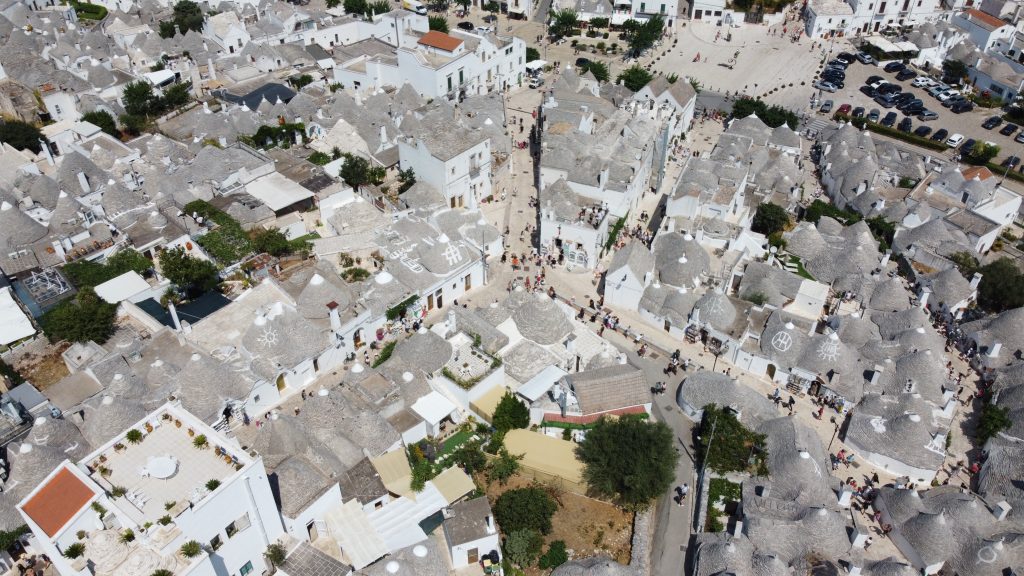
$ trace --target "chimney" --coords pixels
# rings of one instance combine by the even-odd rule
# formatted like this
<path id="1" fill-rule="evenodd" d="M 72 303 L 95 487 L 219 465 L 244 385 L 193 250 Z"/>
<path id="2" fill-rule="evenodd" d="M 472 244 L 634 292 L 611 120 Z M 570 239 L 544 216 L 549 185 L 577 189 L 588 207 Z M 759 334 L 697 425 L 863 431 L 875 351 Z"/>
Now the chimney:
<path id="1" fill-rule="evenodd" d="M 379 133 L 381 144 L 383 147 L 387 141 L 387 133 L 385 125 L 381 125 L 379 129 Z"/>
<path id="2" fill-rule="evenodd" d="M 853 492 L 852 488 L 848 485 L 844 484 L 841 489 L 838 495 L 838 504 L 844 508 L 848 508 L 850 505 Z"/>
<path id="3" fill-rule="evenodd" d="M 211 80 L 216 80 L 216 71 L 214 63 L 212 57 L 207 59 L 208 73 L 208 78 Z"/>
<path id="4" fill-rule="evenodd" d="M 994 358 L 998 356 L 1001 350 L 1002 343 L 997 341 L 992 345 L 990 350 L 987 355 L 992 358 Z"/>
<path id="5" fill-rule="evenodd" d="M 873 386 L 874 385 L 878 384 L 883 371 L 883 367 L 876 364 L 872 371 L 870 382 Z"/>
<path id="6" fill-rule="evenodd" d="M 1001 521 L 1005 520 L 1008 515 L 1012 509 L 1011 505 L 1004 500 L 995 504 L 993 511 L 992 511 L 997 520 Z"/>
<path id="7" fill-rule="evenodd" d="M 171 316 L 175 331 L 181 332 L 181 326 L 179 318 L 177 312 L 175 304 L 172 302 L 168 302 L 168 309 L 170 316 Z"/>
<path id="8" fill-rule="evenodd" d="M 329 310 L 330 322 L 332 331 L 337 332 L 341 331 L 341 325 L 337 302 L 331 301 L 326 305 Z"/>
<path id="9" fill-rule="evenodd" d="M 87 194 L 91 192 L 91 187 L 89 183 L 88 178 L 84 172 L 78 172 L 77 176 L 80 186 L 82 189 L 83 193 Z"/>
<path id="10" fill-rule="evenodd" d="M 869 535 L 865 526 L 861 524 L 857 524 L 853 533 L 851 537 L 852 543 L 854 547 L 862 548 Z"/>
<path id="11" fill-rule="evenodd" d="M 921 309 L 926 309 L 931 292 L 931 289 L 928 287 L 922 287 L 919 297 L 920 302 L 919 305 Z"/>
<path id="12" fill-rule="evenodd" d="M 742 520 L 736 519 L 734 527 L 733 536 L 738 537 L 742 534 L 743 527 L 744 525 Z"/>
<path id="13" fill-rule="evenodd" d="M 488 534 L 493 534 L 496 532 L 493 517 L 490 515 L 485 516 L 486 528 Z"/>
<path id="14" fill-rule="evenodd" d="M 455 315 L 454 308 L 448 310 L 446 318 L 446 333 L 450 335 L 454 335 L 457 331 L 457 320 Z"/>
<path id="15" fill-rule="evenodd" d="M 977 290 L 979 284 L 982 278 L 982 274 L 975 272 L 970 282 L 970 286 L 972 290 Z"/>
<path id="16" fill-rule="evenodd" d="M 884 269 L 888 264 L 891 258 L 892 252 L 891 250 L 886 250 L 886 251 L 882 258 L 880 262 L 880 268 Z"/>

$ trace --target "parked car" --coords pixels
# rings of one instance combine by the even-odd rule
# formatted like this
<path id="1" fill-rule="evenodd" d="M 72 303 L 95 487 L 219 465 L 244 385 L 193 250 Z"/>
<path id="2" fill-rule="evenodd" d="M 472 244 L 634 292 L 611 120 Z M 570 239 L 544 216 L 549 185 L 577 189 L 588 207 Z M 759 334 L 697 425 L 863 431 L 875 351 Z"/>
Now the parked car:
<path id="1" fill-rule="evenodd" d="M 937 97 L 944 92 L 950 89 L 950 86 L 940 83 L 933 86 L 926 91 L 933 97 Z"/>
<path id="2" fill-rule="evenodd" d="M 885 83 L 877 89 L 878 92 L 884 94 L 894 94 L 902 92 L 902 88 L 900 85 L 891 83 Z"/>
<path id="3" fill-rule="evenodd" d="M 828 66 L 835 66 L 840 67 L 844 69 L 848 67 L 849 63 L 846 62 L 837 58 L 832 60 L 827 63 Z"/>
<path id="4" fill-rule="evenodd" d="M 845 72 L 841 69 L 835 68 L 827 68 L 822 71 L 821 76 L 824 77 L 837 77 L 845 81 L 846 76 Z"/>
<path id="5" fill-rule="evenodd" d="M 944 142 L 949 134 L 948 130 L 944 129 L 939 129 L 932 135 L 931 140 L 940 142 Z"/>
<path id="6" fill-rule="evenodd" d="M 922 88 L 926 88 L 931 86 L 935 84 L 935 81 L 925 76 L 919 76 L 915 78 L 911 84 L 912 86 Z"/>
<path id="7" fill-rule="evenodd" d="M 865 116 L 865 108 L 857 106 L 852 111 L 852 118 L 861 118 Z M 1024 134 L 1024 132 L 1021 133 Z"/>
<path id="8" fill-rule="evenodd" d="M 828 113 L 832 111 L 834 104 L 833 100 L 829 99 L 824 101 L 821 106 L 819 111 L 823 113 Z"/>
<path id="9" fill-rule="evenodd" d="M 1015 124 L 1011 123 L 1007 123 L 1002 129 L 1000 129 L 999 133 L 1005 136 L 1010 136 L 1020 128 Z"/>
<path id="10" fill-rule="evenodd" d="M 1014 141 L 1018 143 L 1024 143 L 1024 131 L 1022 131 L 1018 133 L 1019 134 L 1015 137 Z"/>
<path id="11" fill-rule="evenodd" d="M 814 87 L 823 91 L 832 93 L 837 92 L 838 88 L 835 84 L 825 81 L 820 81 L 816 83 L 815 82 Z"/>
<path id="12" fill-rule="evenodd" d="M 959 103 L 965 102 L 968 100 L 961 94 L 949 98 L 945 101 L 941 101 L 941 105 L 947 108 L 951 108 Z"/>
<path id="13" fill-rule="evenodd" d="M 896 94 L 893 99 L 896 104 L 899 105 L 917 98 L 912 92 L 901 92 L 903 93 Z"/>
<path id="14" fill-rule="evenodd" d="M 932 130 L 929 126 L 921 125 L 913 131 L 914 135 L 922 138 L 926 137 L 930 134 Z"/>
<path id="15" fill-rule="evenodd" d="M 964 140 L 964 135 L 957 133 L 955 133 L 946 140 L 946 145 L 951 148 L 957 148 L 962 144 Z"/>
<path id="16" fill-rule="evenodd" d="M 959 114 L 964 112 L 968 112 L 973 111 L 974 105 L 971 101 L 965 101 L 954 103 L 949 109 L 954 113 Z"/>
<path id="17" fill-rule="evenodd" d="M 844 62 L 848 65 L 853 63 L 857 58 L 856 56 L 850 53 L 846 52 L 841 52 L 836 56 L 836 60 L 839 60 Z"/>
<path id="18" fill-rule="evenodd" d="M 876 90 L 880 88 L 885 85 L 889 83 L 883 79 L 879 78 L 873 81 L 869 78 L 869 81 L 866 82 L 866 84 Z M 877 78 L 876 76 L 871 78 Z"/>
<path id="19" fill-rule="evenodd" d="M 892 73 L 898 72 L 904 69 L 905 65 L 902 63 L 897 61 L 893 61 L 885 65 L 883 68 L 884 71 Z"/>
<path id="20" fill-rule="evenodd" d="M 540 77 L 535 77 L 530 79 L 529 87 L 534 89 L 542 87 L 545 83 L 544 78 Z"/>
<path id="21" fill-rule="evenodd" d="M 896 105 L 895 96 L 891 94 L 880 94 L 874 97 L 874 101 L 880 105 L 885 108 L 891 108 Z"/>
<path id="22" fill-rule="evenodd" d="M 851 105 L 847 103 L 843 103 L 837 110 L 837 114 L 849 115 L 852 109 Z"/>
<path id="23" fill-rule="evenodd" d="M 874 97 L 876 93 L 875 89 L 870 86 L 865 85 L 860 87 L 859 91 L 870 98 Z"/>
<path id="24" fill-rule="evenodd" d="M 912 79 L 917 77 L 917 73 L 907 68 L 905 68 L 896 74 L 896 79 L 900 81 L 904 81 Z"/>
<path id="25" fill-rule="evenodd" d="M 868 122 L 878 123 L 880 116 L 880 112 L 877 108 L 871 110 L 867 117 Z"/>
<path id="26" fill-rule="evenodd" d="M 863 64 L 867 65 L 872 64 L 876 64 L 875 59 L 871 55 L 864 52 L 858 52 L 855 58 Z"/>
<path id="27" fill-rule="evenodd" d="M 471 22 L 466 21 L 462 21 L 457 24 L 458 28 L 463 30 L 472 32 L 475 28 L 475 25 Z"/>
<path id="28" fill-rule="evenodd" d="M 866 86 L 867 85 L 871 85 L 875 83 L 880 81 L 884 81 L 884 77 L 876 75 L 873 75 L 868 77 L 865 81 Z"/>
<path id="29" fill-rule="evenodd" d="M 938 113 L 925 109 L 917 114 L 918 119 L 922 121 L 929 121 L 934 120 L 938 118 Z"/>
<path id="30" fill-rule="evenodd" d="M 925 110 L 923 104 L 918 100 L 908 103 L 898 109 L 905 115 L 908 116 L 915 116 L 919 114 Z"/>
<path id="31" fill-rule="evenodd" d="M 936 98 L 941 102 L 945 102 L 960 95 L 959 91 L 953 90 L 951 89 L 939 94 Z"/>
<path id="32" fill-rule="evenodd" d="M 970 152 L 974 147 L 977 142 L 972 138 L 967 138 L 960 147 L 960 151 L 963 153 Z"/>
<path id="33" fill-rule="evenodd" d="M 985 121 L 982 125 L 983 128 L 987 130 L 991 130 L 1003 123 L 1002 120 L 999 116 L 992 116 Z"/>
<path id="34" fill-rule="evenodd" d="M 910 117 L 905 117 L 899 122 L 898 129 L 899 130 L 906 133 L 910 133 L 912 129 L 912 121 Z"/>
<path id="35" fill-rule="evenodd" d="M 888 112 L 885 117 L 881 121 L 882 126 L 892 127 L 895 123 L 898 115 L 894 112 Z"/>
<path id="36" fill-rule="evenodd" d="M 1016 156 L 1009 156 L 1001 162 L 1000 166 L 1006 167 L 1012 169 L 1016 167 L 1020 164 L 1021 159 Z"/>

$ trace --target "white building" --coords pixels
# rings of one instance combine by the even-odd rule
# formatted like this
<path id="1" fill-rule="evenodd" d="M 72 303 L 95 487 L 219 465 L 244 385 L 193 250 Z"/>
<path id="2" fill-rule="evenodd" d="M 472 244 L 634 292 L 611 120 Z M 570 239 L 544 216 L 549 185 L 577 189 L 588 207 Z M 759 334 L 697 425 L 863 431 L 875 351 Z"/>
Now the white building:
<path id="1" fill-rule="evenodd" d="M 475 208 L 478 202 L 492 194 L 491 167 L 491 143 L 489 138 L 466 127 L 440 109 L 423 116 L 420 120 L 421 128 L 398 139 L 400 168 L 404 170 L 412 169 L 418 181 L 425 183 L 442 193 L 448 206 L 452 208 L 463 207 Z"/>
<path id="2" fill-rule="evenodd" d="M 673 30 L 678 11 L 678 0 L 563 0 L 555 5 L 555 9 L 571 9 L 577 12 L 579 19 L 587 22 L 596 18 L 607 18 L 612 25 L 618 26 L 629 20 L 646 20 L 656 15 L 660 15 L 663 19 L 667 30 Z"/>
<path id="3" fill-rule="evenodd" d="M 86 576 L 98 572 L 145 576 L 162 567 L 182 576 L 260 574 L 271 569 L 262 553 L 283 534 L 283 527 L 261 458 L 242 450 L 238 445 L 175 404 L 166 404 L 77 463 L 65 461 L 17 506 L 33 534 L 34 544 L 53 561 L 60 574 Z M 195 554 L 180 553 L 184 544 L 194 542 L 199 546 Z M 67 558 L 84 545 L 77 558 Z"/>
<path id="4" fill-rule="evenodd" d="M 492 553 L 500 558 L 499 536 L 487 497 L 482 496 L 477 498 L 457 503 L 443 510 L 444 516 L 443 531 L 452 561 L 452 566 L 455 570 L 475 564 Z"/>
<path id="5" fill-rule="evenodd" d="M 1002 42 L 1006 42 L 1012 39 L 1016 32 L 1016 28 L 1008 22 L 974 8 L 970 8 L 952 17 L 951 23 L 965 31 L 970 39 L 981 51 L 986 52 L 996 44 Z"/>
<path id="6" fill-rule="evenodd" d="M 885 28 L 912 25 L 918 25 L 943 18 L 947 13 L 940 0 L 843 0 L 814 0 L 807 3 L 805 10 L 805 33 L 812 38 L 823 38 L 847 35 L 876 33 Z"/>

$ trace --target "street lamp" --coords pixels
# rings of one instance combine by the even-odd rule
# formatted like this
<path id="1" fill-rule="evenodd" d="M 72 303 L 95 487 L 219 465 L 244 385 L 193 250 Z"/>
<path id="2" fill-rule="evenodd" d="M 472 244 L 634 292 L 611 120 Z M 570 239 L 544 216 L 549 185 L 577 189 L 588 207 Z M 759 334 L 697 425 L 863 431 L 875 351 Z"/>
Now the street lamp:
<path id="1" fill-rule="evenodd" d="M 836 421 L 835 417 L 833 415 L 830 419 L 830 421 L 834 426 L 834 432 L 827 449 L 829 452 L 837 436 L 840 425 Z"/>
<path id="2" fill-rule="evenodd" d="M 725 342 L 725 343 L 720 344 L 720 346 L 713 352 L 715 357 L 713 364 L 712 372 L 714 372 L 717 365 L 717 362 L 721 354 L 726 353 L 729 349 L 729 343 Z"/>

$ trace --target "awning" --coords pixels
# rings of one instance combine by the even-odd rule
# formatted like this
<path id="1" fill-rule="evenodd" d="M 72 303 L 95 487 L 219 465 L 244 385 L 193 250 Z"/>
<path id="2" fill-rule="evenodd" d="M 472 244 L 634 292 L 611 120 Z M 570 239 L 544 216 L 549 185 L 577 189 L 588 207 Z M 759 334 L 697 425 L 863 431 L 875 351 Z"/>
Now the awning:
<path id="1" fill-rule="evenodd" d="M 379 476 L 381 481 L 390 492 L 411 497 L 414 496 L 411 486 L 412 471 L 404 450 L 396 450 L 371 459 L 372 464 Z"/>
<path id="2" fill-rule="evenodd" d="M 476 489 L 474 482 L 464 471 L 456 466 L 453 466 L 445 470 L 432 479 L 431 481 L 449 504 L 453 503 Z"/>
<path id="3" fill-rule="evenodd" d="M 542 70 L 549 62 L 542 60 L 534 60 L 526 63 L 525 67 L 528 71 L 532 72 L 538 70 Z"/>
<path id="4" fill-rule="evenodd" d="M 893 53 L 905 51 L 896 44 L 881 36 L 870 36 L 865 39 L 865 43 L 869 44 L 886 53 Z M 917 50 L 916 45 L 910 51 Z"/>
<path id="5" fill-rule="evenodd" d="M 507 390 L 504 386 L 499 385 L 493 388 L 482 396 L 470 402 L 470 408 L 480 416 L 489 422 L 491 421 L 495 409 Z"/>
<path id="6" fill-rule="evenodd" d="M 29 319 L 13 297 L 10 287 L 4 287 L 0 292 L 0 322 L 4 328 L 0 337 L 0 344 L 6 345 L 33 335 L 37 332 Z"/>

